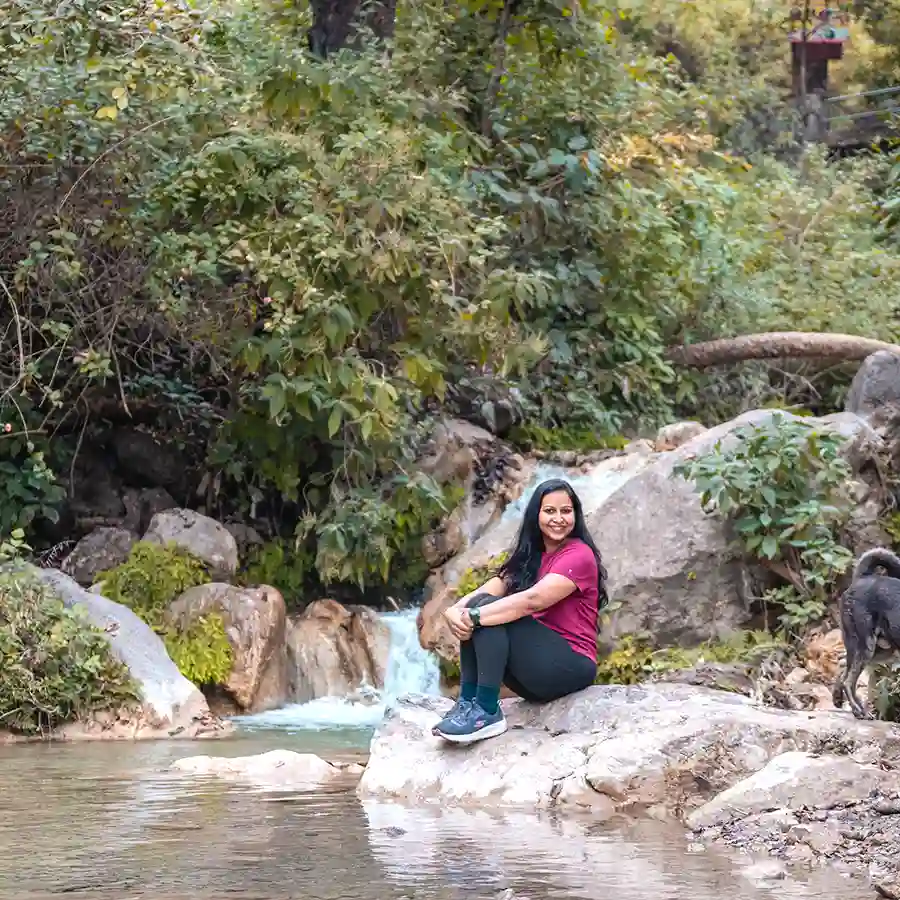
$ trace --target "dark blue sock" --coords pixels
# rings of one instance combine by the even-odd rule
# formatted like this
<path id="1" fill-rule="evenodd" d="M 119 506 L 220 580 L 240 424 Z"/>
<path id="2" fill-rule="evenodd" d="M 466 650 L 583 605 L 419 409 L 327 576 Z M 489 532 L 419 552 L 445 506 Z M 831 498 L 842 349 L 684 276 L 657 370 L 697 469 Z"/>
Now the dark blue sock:
<path id="1" fill-rule="evenodd" d="M 475 697 L 477 704 L 488 713 L 493 714 L 498 710 L 499 704 L 499 696 L 500 692 L 499 688 L 487 687 L 479 685 L 476 691 Z"/>
<path id="2" fill-rule="evenodd" d="M 460 686 L 460 691 L 459 695 L 460 699 L 464 699 L 470 701 L 476 698 L 477 683 L 473 682 L 471 683 L 463 682 Z"/>

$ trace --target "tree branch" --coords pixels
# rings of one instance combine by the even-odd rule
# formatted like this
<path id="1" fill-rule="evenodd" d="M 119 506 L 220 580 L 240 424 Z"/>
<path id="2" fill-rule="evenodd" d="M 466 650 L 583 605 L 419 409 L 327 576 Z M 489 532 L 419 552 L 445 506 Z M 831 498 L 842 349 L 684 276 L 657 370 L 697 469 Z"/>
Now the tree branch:
<path id="1" fill-rule="evenodd" d="M 843 334 L 796 332 L 772 332 L 671 347 L 667 350 L 667 358 L 674 364 L 699 369 L 725 364 L 755 360 L 790 358 L 815 358 L 844 361 L 856 361 L 864 359 L 875 352 L 883 350 L 900 353 L 900 346 L 879 340 Z"/>

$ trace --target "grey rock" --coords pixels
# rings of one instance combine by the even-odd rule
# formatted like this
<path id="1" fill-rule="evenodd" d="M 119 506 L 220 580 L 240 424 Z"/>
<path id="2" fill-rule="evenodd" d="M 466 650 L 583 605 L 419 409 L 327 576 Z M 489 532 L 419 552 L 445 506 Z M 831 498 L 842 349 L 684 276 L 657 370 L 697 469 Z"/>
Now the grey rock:
<path id="1" fill-rule="evenodd" d="M 62 563 L 62 571 L 74 578 L 80 584 L 87 587 L 94 583 L 98 574 L 114 568 L 126 561 L 132 548 L 137 541 L 137 535 L 123 528 L 113 527 L 99 527 L 81 539 Z"/>
<path id="2" fill-rule="evenodd" d="M 790 750 L 807 750 L 835 738 L 850 744 L 878 741 L 888 753 L 900 754 L 900 734 L 885 723 L 859 722 L 845 713 L 790 712 L 761 707 L 741 696 L 684 685 L 654 684 L 633 686 L 598 686 L 541 707 L 519 701 L 503 701 L 510 729 L 506 734 L 455 753 L 430 731 L 451 704 L 449 700 L 419 697 L 402 698 L 388 712 L 371 745 L 370 761 L 359 788 L 361 794 L 395 799 L 505 806 L 558 807 L 672 812 L 691 811 L 764 767 L 773 758 Z M 725 818 L 728 796 L 696 823 Z M 787 806 L 777 796 L 761 804 L 745 803 L 750 812 Z M 865 793 L 864 781 L 856 789 Z"/>
<path id="3" fill-rule="evenodd" d="M 171 542 L 183 548 L 207 564 L 213 577 L 226 579 L 234 574 L 238 565 L 238 552 L 235 538 L 223 525 L 208 517 L 190 509 L 172 509 L 154 515 L 143 540 L 165 545 Z"/>
<path id="4" fill-rule="evenodd" d="M 886 406 L 900 403 L 900 350 L 896 353 L 886 350 L 881 350 L 867 357 L 860 366 L 851 384 L 845 403 L 845 410 L 867 418 Z"/>

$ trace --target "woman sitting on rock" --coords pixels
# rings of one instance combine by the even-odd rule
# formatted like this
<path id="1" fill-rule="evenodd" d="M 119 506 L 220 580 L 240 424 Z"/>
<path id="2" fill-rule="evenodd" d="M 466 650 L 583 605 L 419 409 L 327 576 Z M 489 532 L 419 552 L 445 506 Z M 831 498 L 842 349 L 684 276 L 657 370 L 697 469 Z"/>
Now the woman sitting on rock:
<path id="1" fill-rule="evenodd" d="M 539 484 L 527 506 L 514 550 L 497 575 L 444 612 L 452 633 L 460 640 L 460 694 L 457 703 L 432 733 L 454 743 L 471 743 L 504 733 L 508 727 L 499 703 L 501 682 L 527 701 L 548 702 L 589 687 L 595 679 L 599 609 L 606 603 L 605 573 L 599 553 L 586 527 L 581 504 L 570 484 L 556 478 Z"/>

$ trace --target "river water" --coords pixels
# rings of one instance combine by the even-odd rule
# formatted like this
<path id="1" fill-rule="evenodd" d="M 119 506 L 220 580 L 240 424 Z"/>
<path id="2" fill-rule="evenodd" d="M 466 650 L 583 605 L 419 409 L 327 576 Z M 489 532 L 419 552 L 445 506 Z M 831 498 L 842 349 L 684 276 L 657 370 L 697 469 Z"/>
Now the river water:
<path id="1" fill-rule="evenodd" d="M 388 803 L 360 803 L 351 787 L 305 795 L 262 793 L 215 780 L 194 779 L 168 771 L 175 758 L 201 754 L 241 756 L 279 747 L 344 759 L 364 757 L 373 728 L 393 696 L 411 690 L 436 691 L 435 664 L 418 649 L 412 613 L 388 616 L 393 637 L 386 691 L 357 704 L 338 697 L 240 720 L 238 735 L 225 741 L 0 746 L 0 900 L 35 900 L 65 896 L 85 900 L 464 900 L 756 900 L 760 898 L 847 900 L 873 896 L 861 883 L 822 873 L 810 881 L 760 881 L 751 861 L 691 847 L 681 829 L 643 821 L 616 828 L 579 818 L 433 808 L 410 808 Z"/>

